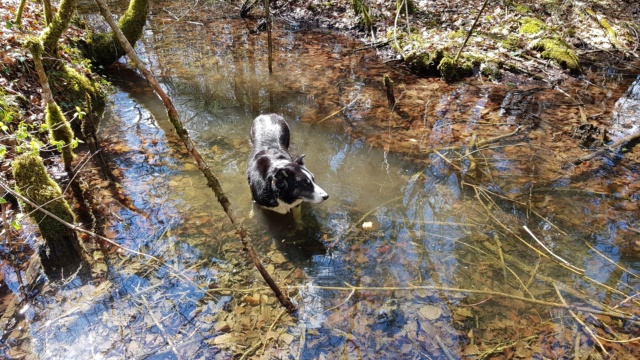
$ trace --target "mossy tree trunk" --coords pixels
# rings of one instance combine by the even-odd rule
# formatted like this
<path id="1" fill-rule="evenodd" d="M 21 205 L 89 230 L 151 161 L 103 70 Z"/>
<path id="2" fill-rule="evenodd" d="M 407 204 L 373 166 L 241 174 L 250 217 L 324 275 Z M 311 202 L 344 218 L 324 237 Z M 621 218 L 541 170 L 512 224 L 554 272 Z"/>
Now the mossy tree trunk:
<path id="1" fill-rule="evenodd" d="M 82 261 L 83 248 L 75 232 L 56 220 L 27 204 L 26 207 L 32 218 L 39 228 L 46 245 L 39 250 L 42 264 L 48 276 L 57 277 L 61 274 L 69 274 L 75 271 Z M 67 202 L 63 199 L 60 187 L 51 179 L 47 173 L 42 160 L 38 155 L 27 153 L 16 158 L 12 163 L 13 173 L 17 191 L 24 196 L 48 211 L 69 223 L 75 223 L 74 216 Z"/>
<path id="2" fill-rule="evenodd" d="M 58 12 L 53 18 L 43 33 L 41 39 L 44 49 L 45 54 L 54 56 L 57 51 L 59 39 L 67 29 L 76 9 L 77 0 L 61 0 Z"/>
<path id="3" fill-rule="evenodd" d="M 19 5 L 17 13 L 15 18 L 15 22 L 19 29 L 21 27 L 22 17 L 24 9 L 26 2 L 26 0 L 21 0 L 21 1 Z"/>
<path id="4" fill-rule="evenodd" d="M 94 34 L 88 39 L 87 44 L 84 50 L 85 56 L 90 59 L 94 65 L 106 67 L 110 65 L 126 54 L 124 49 L 112 31 L 108 33 Z M 148 9 L 148 0 L 130 0 L 129 7 L 120 19 L 118 25 L 121 30 L 130 44 L 135 44 L 140 38 L 147 19 Z"/>
<path id="5" fill-rule="evenodd" d="M 46 25 L 50 25 L 52 21 L 53 14 L 52 11 L 51 0 L 43 0 L 44 13 L 45 17 L 45 23 Z"/>
<path id="6" fill-rule="evenodd" d="M 41 57 L 43 49 L 39 41 L 32 41 L 29 45 L 43 91 L 43 95 L 46 106 L 46 122 L 49 128 L 51 141 L 55 143 L 61 143 L 60 149 L 65 166 L 65 170 L 69 173 L 70 178 L 73 178 L 73 173 L 71 165 L 74 156 L 71 145 L 74 138 L 74 134 L 67 120 L 55 101 L 49 85 L 49 81 L 44 68 Z"/>
<path id="7" fill-rule="evenodd" d="M 58 44 L 62 35 L 68 28 L 71 20 L 75 13 L 77 4 L 77 0 L 61 0 L 57 14 L 53 15 L 46 28 L 41 35 L 39 39 L 42 44 L 43 65 L 47 73 L 51 78 L 51 82 L 63 85 L 55 88 L 64 89 L 61 91 L 55 91 L 53 95 L 58 99 L 58 104 L 68 104 L 68 107 L 62 107 L 64 112 L 74 109 L 78 106 L 82 107 L 85 100 L 85 94 L 89 94 L 93 104 L 87 104 L 86 107 L 90 107 L 96 110 L 96 115 L 100 114 L 104 107 L 104 100 L 97 84 L 91 82 L 87 77 L 68 67 L 62 62 L 57 61 Z M 45 0 L 45 4 L 51 0 Z"/>

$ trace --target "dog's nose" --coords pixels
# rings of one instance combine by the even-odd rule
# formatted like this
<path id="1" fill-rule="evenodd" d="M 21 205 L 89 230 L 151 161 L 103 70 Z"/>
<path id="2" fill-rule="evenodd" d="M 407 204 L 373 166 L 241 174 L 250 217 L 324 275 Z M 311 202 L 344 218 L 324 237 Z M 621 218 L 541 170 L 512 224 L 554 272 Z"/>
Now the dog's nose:
<path id="1" fill-rule="evenodd" d="M 322 198 L 323 200 L 327 200 L 329 197 L 329 195 L 327 194 L 323 195 Z"/>

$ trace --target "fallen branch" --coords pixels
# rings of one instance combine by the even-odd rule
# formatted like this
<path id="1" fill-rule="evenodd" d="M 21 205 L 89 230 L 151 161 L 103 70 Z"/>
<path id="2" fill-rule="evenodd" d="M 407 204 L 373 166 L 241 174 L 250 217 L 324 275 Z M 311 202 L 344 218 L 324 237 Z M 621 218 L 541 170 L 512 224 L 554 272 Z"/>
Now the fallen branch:
<path id="1" fill-rule="evenodd" d="M 257 253 L 251 244 L 251 240 L 239 221 L 233 209 L 229 200 L 223 190 L 219 181 L 208 166 L 195 146 L 183 124 L 179 117 L 177 110 L 168 96 L 164 91 L 155 78 L 142 62 L 114 20 L 104 0 L 96 0 L 102 16 L 109 25 L 117 38 L 136 67 L 144 76 L 163 102 L 167 110 L 169 119 L 183 143 L 196 162 L 200 171 L 202 172 L 207 180 L 207 184 L 214 192 L 223 209 L 234 226 L 239 237 L 246 251 L 263 278 L 267 283 L 283 306 L 291 313 L 295 311 L 296 307 L 291 301 L 280 289 L 262 264 Z"/>
<path id="2" fill-rule="evenodd" d="M 606 146 L 587 155 L 580 157 L 576 159 L 571 162 L 572 164 L 576 165 L 581 163 L 592 159 L 607 152 L 612 151 L 617 148 L 627 143 L 636 139 L 640 138 L 640 131 L 629 135 L 622 138 L 610 145 Z"/>

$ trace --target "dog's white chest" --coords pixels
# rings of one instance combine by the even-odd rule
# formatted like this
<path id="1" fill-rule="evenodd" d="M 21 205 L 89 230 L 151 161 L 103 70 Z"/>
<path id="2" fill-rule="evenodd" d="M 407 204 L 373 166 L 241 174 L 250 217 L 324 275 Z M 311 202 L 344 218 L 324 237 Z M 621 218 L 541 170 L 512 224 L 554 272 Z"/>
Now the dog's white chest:
<path id="1" fill-rule="evenodd" d="M 291 209 L 301 204 L 303 201 L 302 199 L 298 199 L 292 203 L 288 204 L 283 201 L 279 199 L 278 200 L 278 206 L 274 207 L 263 207 L 263 208 L 282 214 L 286 214 L 291 211 Z"/>

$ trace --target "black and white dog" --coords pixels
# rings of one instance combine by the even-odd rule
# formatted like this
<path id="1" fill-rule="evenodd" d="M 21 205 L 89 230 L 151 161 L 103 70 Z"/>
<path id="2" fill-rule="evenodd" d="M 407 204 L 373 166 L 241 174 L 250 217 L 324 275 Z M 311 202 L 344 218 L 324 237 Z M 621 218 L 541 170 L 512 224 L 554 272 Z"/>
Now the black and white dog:
<path id="1" fill-rule="evenodd" d="M 297 226 L 301 226 L 301 215 L 299 206 L 302 202 L 319 203 L 327 199 L 329 195 L 314 182 L 314 176 L 305 166 L 303 161 L 304 153 L 293 161 L 288 151 L 290 143 L 290 130 L 283 117 L 276 114 L 259 115 L 253 122 L 251 130 L 250 139 L 252 149 L 250 158 L 248 163 L 247 174 L 249 184 L 254 202 L 264 208 L 282 214 L 292 211 Z"/>

